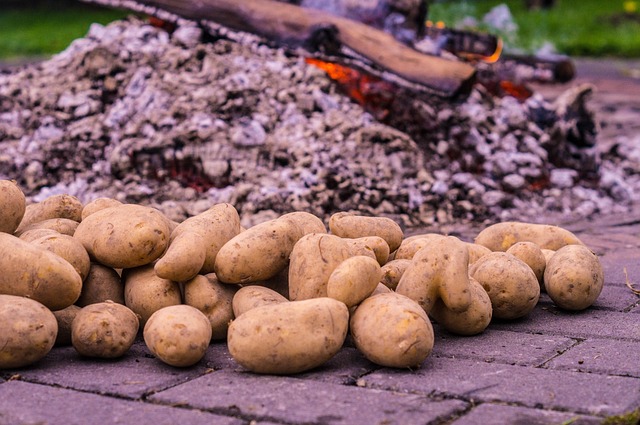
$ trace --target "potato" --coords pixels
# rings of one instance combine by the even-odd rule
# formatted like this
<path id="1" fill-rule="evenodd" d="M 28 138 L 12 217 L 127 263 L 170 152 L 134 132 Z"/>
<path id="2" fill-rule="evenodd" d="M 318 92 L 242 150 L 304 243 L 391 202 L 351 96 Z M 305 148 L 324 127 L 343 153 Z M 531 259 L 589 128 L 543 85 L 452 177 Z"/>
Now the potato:
<path id="1" fill-rule="evenodd" d="M 443 235 L 432 233 L 425 234 L 413 235 L 404 239 L 396 251 L 394 257 L 395 260 L 402 259 L 411 260 L 418 251 L 429 244 L 439 240 L 443 237 Z"/>
<path id="2" fill-rule="evenodd" d="M 123 356 L 129 349 L 135 340 L 139 327 L 139 320 L 135 313 L 123 305 L 108 301 L 101 303 L 91 304 L 81 309 L 73 320 L 71 328 L 72 345 L 79 354 L 89 357 L 106 358 L 117 358 Z"/>
<path id="3" fill-rule="evenodd" d="M 284 220 L 288 220 L 294 223 L 299 227 L 300 231 L 300 237 L 301 237 L 307 234 L 316 233 L 328 233 L 325 226 L 321 219 L 312 214 L 305 212 L 293 212 L 282 215 L 279 219 Z"/>
<path id="4" fill-rule="evenodd" d="M 240 219 L 235 208 L 229 204 L 217 204 L 201 214 L 189 218 L 177 226 L 171 234 L 171 239 L 167 251 L 158 261 L 155 266 L 156 273 L 163 278 L 181 282 L 193 278 L 198 274 L 206 274 L 214 271 L 215 259 L 222 246 L 231 239 L 240 233 Z"/>
<path id="5" fill-rule="evenodd" d="M 82 308 L 76 305 L 72 305 L 61 310 L 58 310 L 53 313 L 56 319 L 58 327 L 58 331 L 54 346 L 68 346 L 72 344 L 72 330 L 71 326 L 74 319 L 77 314 Z"/>
<path id="6" fill-rule="evenodd" d="M 18 227 L 24 216 L 26 207 L 26 202 L 24 194 L 14 181 L 6 180 L 0 180 L 0 232 L 11 234 L 13 234 Z"/>
<path id="7" fill-rule="evenodd" d="M 368 298 L 357 307 L 351 318 L 350 324 L 351 332 L 355 346 L 371 361 L 382 366 L 401 368 L 407 368 L 418 367 L 431 353 L 434 343 L 434 335 L 432 326 L 424 310 L 414 301 L 402 295 L 393 292 L 385 294 L 380 294 Z"/>
<path id="8" fill-rule="evenodd" d="M 468 243 L 467 241 L 466 245 L 468 249 L 469 253 L 469 264 L 472 264 L 485 255 L 491 253 L 492 251 L 485 247 L 481 245 L 474 243 Z"/>
<path id="9" fill-rule="evenodd" d="M 530 242 L 518 242 L 510 247 L 506 252 L 516 257 L 528 265 L 534 272 L 542 290 L 544 286 L 544 272 L 546 265 L 546 259 L 541 249 L 537 244 Z"/>
<path id="10" fill-rule="evenodd" d="M 296 244 L 291 252 L 289 268 L 289 300 L 294 301 L 322 297 L 327 297 L 327 285 L 329 277 L 335 268 L 343 261 L 351 256 L 347 242 L 343 238 L 333 235 L 316 233 L 303 236 Z"/>
<path id="11" fill-rule="evenodd" d="M 61 234 L 61 233 L 51 229 L 41 228 L 34 229 L 28 230 L 19 235 L 20 239 L 26 242 L 31 242 L 44 236 L 57 235 Z"/>
<path id="12" fill-rule="evenodd" d="M 302 235 L 302 231 L 294 220 L 280 218 L 267 221 L 254 226 L 232 238 L 219 251 L 215 261 L 215 272 L 221 282 L 230 283 L 247 283 L 265 280 L 273 277 L 286 268 L 289 262 L 289 257 L 295 244 Z"/>
<path id="13" fill-rule="evenodd" d="M 147 322 L 143 330 L 144 342 L 153 355 L 165 363 L 177 367 L 186 367 L 194 365 L 204 357 L 212 336 L 212 329 L 209 320 L 200 310 L 188 305 L 176 305 L 162 308 L 154 313 Z"/>
<path id="14" fill-rule="evenodd" d="M 395 251 L 400 245 L 403 239 L 403 232 L 400 226 L 394 221 L 385 217 L 367 217 L 345 212 L 340 212 L 332 215 L 329 221 L 329 227 L 332 234 L 345 238 L 357 238 L 369 236 L 376 236 L 380 237 L 386 241 L 389 247 L 390 252 Z"/>
<path id="15" fill-rule="evenodd" d="M 20 230 L 15 232 L 14 234 L 24 240 L 26 234 L 30 233 L 36 230 L 42 230 L 47 229 L 52 230 L 58 233 L 73 236 L 79 224 L 79 222 L 66 218 L 52 218 L 33 223 L 29 225 L 23 226 Z"/>
<path id="16" fill-rule="evenodd" d="M 96 303 L 104 302 L 109 300 L 119 304 L 125 304 L 124 291 L 124 285 L 119 274 L 112 268 L 96 263 L 91 263 L 88 275 L 84 281 L 80 296 L 75 304 L 81 307 Z"/>
<path id="17" fill-rule="evenodd" d="M 81 221 L 85 219 L 88 216 L 100 210 L 105 209 L 110 207 L 114 207 L 122 205 L 122 202 L 111 198 L 102 197 L 93 200 L 86 204 L 83 208 L 81 214 Z"/>
<path id="18" fill-rule="evenodd" d="M 210 322 L 212 329 L 212 340 L 222 340 L 226 339 L 229 322 L 234 319 L 234 314 L 232 306 L 232 301 L 236 292 L 239 288 L 235 285 L 230 285 L 219 282 L 215 275 L 212 273 L 205 276 L 199 275 L 184 283 L 184 303 L 192 306 L 203 312 Z"/>
<path id="19" fill-rule="evenodd" d="M 182 304 L 182 297 L 179 284 L 170 280 L 161 278 L 156 275 L 152 265 L 147 265 L 136 268 L 123 270 L 122 279 L 124 283 L 124 295 L 125 305 L 140 316 L 140 323 L 143 327 L 151 315 L 156 311 L 162 308 L 169 306 Z"/>
<path id="20" fill-rule="evenodd" d="M 20 368 L 31 364 L 43 358 L 52 348 L 56 339 L 58 328 L 56 319 L 50 310 L 40 303 L 34 300 L 18 296 L 8 295 L 0 295 L 0 321 L 2 328 L 0 335 L 0 369 Z"/>
<path id="21" fill-rule="evenodd" d="M 443 328 L 452 333 L 460 335 L 469 336 L 478 334 L 484 331 L 490 323 L 492 318 L 492 305 L 489 296 L 479 282 L 472 278 L 470 280 L 471 287 L 472 301 L 468 309 L 462 312 L 453 312 L 447 308 L 441 300 L 437 300 L 429 315 L 436 320 Z"/>
<path id="22" fill-rule="evenodd" d="M 115 268 L 132 268 L 151 263 L 163 254 L 169 243 L 170 231 L 168 220 L 159 211 L 149 207 L 129 204 L 124 204 L 120 206 L 108 208 L 98 211 L 86 217 L 77 228 L 74 236 L 80 240 L 92 259 L 104 265 Z"/>
<path id="23" fill-rule="evenodd" d="M 381 278 L 382 274 L 379 263 L 370 257 L 366 256 L 355 256 L 347 259 L 340 263 L 333 271 L 329 277 L 327 284 L 327 296 L 342 302 L 349 308 L 358 304 L 371 295 L 376 288 Z"/>
<path id="24" fill-rule="evenodd" d="M 88 275 L 90 267 L 90 259 L 86 250 L 79 240 L 71 236 L 62 234 L 55 235 L 45 235 L 31 242 L 33 244 L 54 253 L 58 255 L 70 263 L 78 273 L 83 281 Z"/>
<path id="25" fill-rule="evenodd" d="M 260 306 L 280 303 L 289 301 L 288 299 L 279 293 L 269 288 L 256 285 L 241 287 L 234 295 L 232 302 L 232 305 L 234 317 L 237 317 L 247 311 Z"/>
<path id="26" fill-rule="evenodd" d="M 590 251 L 587 247 L 579 245 L 568 245 L 557 250 L 548 262 L 544 276 L 544 282 L 547 293 L 554 303 L 560 308 L 574 311 L 586 309 L 595 302 L 603 289 L 604 279 L 603 269 L 597 256 Z"/>
<path id="27" fill-rule="evenodd" d="M 553 255 L 554 255 L 556 251 L 555 250 L 545 249 L 541 249 L 541 251 L 543 254 L 545 258 L 546 263 L 548 263 L 548 262 Z"/>
<path id="28" fill-rule="evenodd" d="M 67 194 L 60 194 L 51 196 L 38 203 L 31 204 L 26 206 L 24 215 L 16 231 L 19 235 L 28 225 L 49 219 L 60 218 L 69 219 L 78 222 L 82 221 L 81 214 L 83 207 L 82 203 L 75 197 Z"/>
<path id="29" fill-rule="evenodd" d="M 406 270 L 411 263 L 411 260 L 407 259 L 395 259 L 384 264 L 381 268 L 382 275 L 381 279 L 381 283 L 383 284 L 391 290 L 395 290 L 399 282 L 402 275 Z"/>
<path id="30" fill-rule="evenodd" d="M 390 253 L 389 251 L 389 247 L 385 240 L 376 236 L 365 237 L 352 239 L 348 238 L 343 239 L 349 244 L 349 248 L 352 256 L 363 255 L 373 258 L 382 266 L 388 261 Z"/>
<path id="31" fill-rule="evenodd" d="M 484 256 L 470 267 L 470 275 L 479 282 L 488 294 L 493 308 L 493 317 L 505 320 L 517 319 L 528 315 L 535 307 L 539 299 L 540 289 L 536 276 L 529 266 L 514 256 L 505 252 L 494 252 Z"/>
<path id="32" fill-rule="evenodd" d="M 502 222 L 490 226 L 481 231 L 476 237 L 475 242 L 488 248 L 492 251 L 505 251 L 518 242 L 532 242 L 537 244 L 540 248 L 545 249 L 557 250 L 563 246 L 573 244 L 584 245 L 574 234 L 567 230 L 556 226 L 541 224 L 534 224 L 518 222 Z"/>
<path id="33" fill-rule="evenodd" d="M 389 293 L 393 292 L 393 291 L 382 283 L 378 283 L 378 284 L 376 287 L 376 288 L 369 297 L 371 297 L 381 293 Z"/>
<path id="34" fill-rule="evenodd" d="M 65 308 L 72 304 L 78 299 L 82 286 L 82 279 L 71 264 L 56 254 L 33 244 L 23 241 L 16 237 L 5 233 L 0 233 L 0 294 L 16 295 L 31 298 L 43 304 L 51 310 L 57 310 Z"/>
<path id="35" fill-rule="evenodd" d="M 471 292 L 468 273 L 469 254 L 465 243 L 454 237 L 441 236 L 437 238 L 431 235 L 429 244 L 419 250 L 412 258 L 412 262 L 403 274 L 396 289 L 397 293 L 408 297 L 417 302 L 428 314 L 438 298 L 442 299 L 447 308 L 455 312 L 465 311 L 471 305 Z"/>
<path id="36" fill-rule="evenodd" d="M 323 364 L 337 353 L 343 344 L 348 330 L 349 314 L 347 307 L 341 302 L 330 298 L 319 298 L 260 306 L 243 313 L 230 324 L 228 335 L 228 346 L 230 354 L 241 365 L 252 372 L 270 374 L 291 374 L 303 372 Z"/>

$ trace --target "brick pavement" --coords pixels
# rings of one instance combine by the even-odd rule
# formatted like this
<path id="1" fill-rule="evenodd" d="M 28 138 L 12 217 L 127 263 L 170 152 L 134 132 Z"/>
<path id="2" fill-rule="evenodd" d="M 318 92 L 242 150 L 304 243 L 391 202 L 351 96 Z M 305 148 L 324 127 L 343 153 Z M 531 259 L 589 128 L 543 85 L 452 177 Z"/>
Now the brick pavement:
<path id="1" fill-rule="evenodd" d="M 0 384 L 0 424 L 177 424 L 470 424 L 597 424 L 607 416 L 624 414 L 640 407 L 640 299 L 626 285 L 625 268 L 631 282 L 640 282 L 640 216 L 602 219 L 596 222 L 572 223 L 569 227 L 600 255 L 605 271 L 605 287 L 595 306 L 581 313 L 567 313 L 556 308 L 545 295 L 529 317 L 513 322 L 494 322 L 482 335 L 471 337 L 453 336 L 435 326 L 436 340 L 433 353 L 418 370 L 397 370 L 379 367 L 369 362 L 349 343 L 328 363 L 317 369 L 300 375 L 284 377 L 255 375 L 244 370 L 232 360 L 224 343 L 212 343 L 203 361 L 192 367 L 184 369 L 170 367 L 152 357 L 141 340 L 137 341 L 127 355 L 116 361 L 95 360 L 80 357 L 71 347 L 57 347 L 44 359 L 31 367 L 2 372 Z M 473 234 L 473 229 L 462 229 L 459 234 Z"/>

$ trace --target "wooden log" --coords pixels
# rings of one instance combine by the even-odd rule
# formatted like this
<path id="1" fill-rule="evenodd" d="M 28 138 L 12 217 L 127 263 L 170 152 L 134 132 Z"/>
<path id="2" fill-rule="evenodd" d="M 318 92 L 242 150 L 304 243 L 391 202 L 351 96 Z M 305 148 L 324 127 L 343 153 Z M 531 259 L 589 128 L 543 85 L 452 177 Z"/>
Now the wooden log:
<path id="1" fill-rule="evenodd" d="M 160 10 L 194 21 L 212 21 L 234 30 L 252 33 L 289 46 L 325 51 L 334 59 L 344 55 L 351 66 L 354 58 L 364 62 L 364 69 L 378 69 L 383 77 L 398 83 L 398 79 L 408 82 L 427 92 L 445 97 L 451 97 L 468 94 L 475 79 L 475 68 L 468 64 L 422 53 L 398 41 L 391 35 L 362 23 L 316 10 L 307 9 L 291 4 L 269 0 L 83 0 L 87 2 L 126 8 L 139 11 Z"/>

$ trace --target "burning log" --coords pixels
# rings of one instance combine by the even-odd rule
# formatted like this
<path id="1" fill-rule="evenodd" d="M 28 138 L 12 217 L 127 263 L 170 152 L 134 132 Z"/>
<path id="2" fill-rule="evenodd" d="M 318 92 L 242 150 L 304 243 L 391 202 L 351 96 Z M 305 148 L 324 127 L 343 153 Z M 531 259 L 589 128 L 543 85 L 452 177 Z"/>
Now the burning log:
<path id="1" fill-rule="evenodd" d="M 450 60 L 422 53 L 398 41 L 391 35 L 362 23 L 316 10 L 306 9 L 290 4 L 269 0 L 246 0 L 242 2 L 231 0 L 83 0 L 89 2 L 141 12 L 167 20 L 184 18 L 200 22 L 214 22 L 234 30 L 252 33 L 294 48 L 304 48 L 325 60 L 342 64 L 371 73 L 401 86 L 410 88 L 418 92 L 425 92 L 445 97 L 469 94 L 475 78 L 475 68 L 461 61 Z"/>

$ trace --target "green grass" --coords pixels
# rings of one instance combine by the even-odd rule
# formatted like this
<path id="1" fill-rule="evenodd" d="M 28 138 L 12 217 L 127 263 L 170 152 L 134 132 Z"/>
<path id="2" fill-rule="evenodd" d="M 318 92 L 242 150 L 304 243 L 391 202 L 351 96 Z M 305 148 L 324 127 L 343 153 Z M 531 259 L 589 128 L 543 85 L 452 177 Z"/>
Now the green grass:
<path id="1" fill-rule="evenodd" d="M 75 39 L 84 36 L 87 32 L 91 23 L 97 22 L 104 24 L 123 17 L 128 16 L 126 12 L 114 10 L 94 8 L 78 4 L 79 5 L 61 7 L 57 8 L 42 6 L 31 8 L 2 10 L 0 14 L 0 59 L 10 61 L 35 56 L 47 56 L 62 51 Z"/>
<path id="2" fill-rule="evenodd" d="M 527 52 L 534 52 L 548 42 L 552 43 L 558 52 L 575 56 L 601 56 L 640 57 L 640 1 L 634 2 L 619 0 L 608 1 L 598 0 L 557 0 L 555 7 L 549 10 L 541 10 L 529 11 L 525 9 L 523 0 L 466 0 L 452 0 L 432 2 L 429 15 L 432 20 L 442 20 L 448 25 L 455 26 L 464 16 L 472 16 L 481 22 L 484 15 L 495 6 L 504 3 L 508 5 L 518 27 L 516 34 L 504 34 L 505 46 L 513 50 L 523 50 Z M 624 11 L 625 2 L 628 7 L 637 6 L 636 12 Z M 495 29 L 483 28 L 495 33 Z"/>

